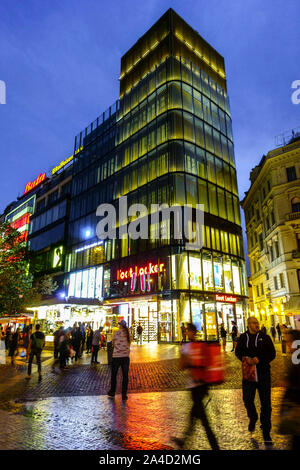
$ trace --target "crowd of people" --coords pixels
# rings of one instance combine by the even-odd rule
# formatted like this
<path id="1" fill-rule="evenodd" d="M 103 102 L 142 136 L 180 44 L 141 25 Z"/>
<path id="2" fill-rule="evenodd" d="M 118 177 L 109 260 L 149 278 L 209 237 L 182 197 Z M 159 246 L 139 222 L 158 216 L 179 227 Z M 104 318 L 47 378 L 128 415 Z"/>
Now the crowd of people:
<path id="1" fill-rule="evenodd" d="M 246 332 L 239 335 L 236 323 L 232 322 L 231 336 L 235 355 L 241 362 L 242 390 L 242 398 L 249 421 L 248 428 L 249 433 L 254 432 L 259 417 L 254 401 L 257 390 L 261 406 L 260 413 L 260 421 L 263 438 L 266 446 L 273 446 L 271 434 L 272 422 L 271 389 L 271 364 L 276 356 L 275 342 L 276 336 L 271 327 L 269 336 L 264 325 L 260 326 L 257 317 L 248 317 Z M 224 364 L 222 360 L 221 345 L 226 352 L 226 338 L 228 334 L 222 323 L 220 333 L 221 344 L 215 341 L 213 353 L 203 352 L 203 344 L 209 344 L 197 340 L 197 327 L 189 322 L 186 326 L 181 324 L 182 339 L 180 367 L 188 371 L 188 380 L 187 387 L 191 392 L 193 404 L 190 414 L 189 424 L 183 438 L 172 438 L 179 448 L 184 448 L 186 441 L 193 431 L 198 418 L 202 423 L 213 450 L 219 450 L 219 444 L 209 422 L 206 409 L 209 398 L 209 385 L 222 382 Z M 276 329 L 278 338 L 284 345 L 283 354 L 289 353 L 288 369 L 285 380 L 285 391 L 281 405 L 279 433 L 292 435 L 292 449 L 298 449 L 300 442 L 300 331 L 289 328 L 285 325 L 277 325 Z M 59 362 L 61 369 L 66 368 L 68 361 L 77 361 L 84 353 L 91 354 L 91 364 L 98 364 L 97 356 L 100 348 L 107 347 L 107 339 L 101 327 L 93 331 L 90 325 L 75 323 L 73 327 L 65 329 L 61 326 L 54 334 L 54 365 Z M 121 320 L 110 338 L 112 346 L 111 375 L 111 384 L 107 394 L 111 399 L 115 398 L 118 369 L 122 369 L 122 401 L 128 400 L 127 394 L 129 377 L 131 333 L 125 321 Z M 26 353 L 28 360 L 28 373 L 26 379 L 30 379 L 33 359 L 36 357 L 38 367 L 39 381 L 41 377 L 41 354 L 45 344 L 45 335 L 40 330 L 40 325 L 36 325 L 34 334 L 31 326 L 22 332 L 23 347 L 27 346 Z M 1 335 L 12 361 L 20 338 L 19 328 L 14 332 L 2 330 Z M 138 325 L 137 334 L 138 340 L 141 344 L 142 329 Z M 206 397 L 207 403 L 203 404 Z"/>

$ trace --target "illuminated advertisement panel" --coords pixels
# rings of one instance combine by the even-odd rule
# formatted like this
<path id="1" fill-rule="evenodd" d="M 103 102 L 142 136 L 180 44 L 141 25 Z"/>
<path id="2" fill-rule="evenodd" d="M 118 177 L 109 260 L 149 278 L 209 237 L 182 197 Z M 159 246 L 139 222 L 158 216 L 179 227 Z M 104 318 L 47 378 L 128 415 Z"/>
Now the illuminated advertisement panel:
<path id="1" fill-rule="evenodd" d="M 103 268 L 101 265 L 100 267 L 87 269 L 85 270 L 70 274 L 69 279 L 68 297 L 87 298 L 98 298 L 98 299 L 103 297 Z"/>

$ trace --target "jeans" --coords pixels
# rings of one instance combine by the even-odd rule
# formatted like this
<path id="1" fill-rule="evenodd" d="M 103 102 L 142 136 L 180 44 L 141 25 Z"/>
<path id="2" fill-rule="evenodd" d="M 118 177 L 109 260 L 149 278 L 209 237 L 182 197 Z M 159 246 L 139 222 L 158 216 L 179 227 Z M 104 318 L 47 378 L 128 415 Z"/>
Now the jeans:
<path id="1" fill-rule="evenodd" d="M 97 346 L 93 345 L 92 347 L 93 349 L 91 361 L 91 363 L 96 362 L 97 362 L 97 358 L 99 349 L 99 346 Z"/>
<path id="2" fill-rule="evenodd" d="M 215 436 L 211 428 L 205 411 L 205 407 L 203 403 L 204 399 L 208 394 L 208 388 L 206 385 L 202 385 L 191 389 L 193 404 L 190 414 L 190 423 L 185 435 L 185 439 L 192 434 L 197 419 L 200 419 L 202 424 L 204 428 L 209 442 L 211 446 L 212 450 L 219 450 L 219 446 Z"/>
<path id="3" fill-rule="evenodd" d="M 31 350 L 29 357 L 28 368 L 28 375 L 31 375 L 32 364 L 34 357 L 35 355 L 36 357 L 38 368 L 38 373 L 41 374 L 41 350 Z"/>
<path id="4" fill-rule="evenodd" d="M 122 396 L 125 397 L 127 393 L 128 385 L 128 378 L 130 359 L 129 357 L 120 357 L 116 358 L 112 358 L 111 372 L 111 385 L 110 392 L 115 395 L 116 387 L 117 375 L 119 367 L 121 366 L 123 379 L 122 380 Z"/>
<path id="5" fill-rule="evenodd" d="M 261 406 L 260 420 L 262 427 L 264 433 L 269 433 L 271 429 L 271 410 L 272 412 L 271 403 L 271 380 L 270 373 L 264 374 L 258 377 L 258 382 L 243 381 L 242 387 L 243 391 L 243 398 L 244 404 L 246 408 L 249 419 L 254 421 L 258 419 L 258 416 L 254 402 L 256 390 L 258 390 Z"/>
<path id="6" fill-rule="evenodd" d="M 142 344 L 142 334 L 137 334 L 137 345 L 140 341 L 141 346 Z"/>

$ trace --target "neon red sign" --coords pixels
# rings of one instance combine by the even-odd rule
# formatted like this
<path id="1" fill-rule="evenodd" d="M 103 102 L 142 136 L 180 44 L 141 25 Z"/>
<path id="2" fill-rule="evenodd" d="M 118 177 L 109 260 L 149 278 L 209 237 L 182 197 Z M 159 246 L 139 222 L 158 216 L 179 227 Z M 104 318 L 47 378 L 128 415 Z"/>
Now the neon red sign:
<path id="1" fill-rule="evenodd" d="M 28 182 L 25 188 L 24 194 L 25 194 L 33 189 L 43 182 L 46 178 L 46 173 L 42 173 L 44 174 L 40 174 L 36 180 L 32 182 Z"/>
<path id="2" fill-rule="evenodd" d="M 215 294 L 215 300 L 218 302 L 223 302 L 236 303 L 238 299 L 237 298 L 236 296 L 223 294 Z"/>
<path id="3" fill-rule="evenodd" d="M 159 263 L 155 264 L 149 263 L 146 266 L 140 267 L 137 266 L 131 267 L 126 270 L 117 270 L 117 280 L 121 280 L 128 279 L 132 278 L 134 274 L 137 276 L 148 275 L 157 274 L 161 272 L 163 272 L 164 267 L 164 263 Z"/>
<path id="4" fill-rule="evenodd" d="M 16 229 L 16 230 L 24 226 L 29 224 L 29 219 L 31 214 L 29 213 L 28 213 L 24 215 L 10 224 L 12 228 Z"/>

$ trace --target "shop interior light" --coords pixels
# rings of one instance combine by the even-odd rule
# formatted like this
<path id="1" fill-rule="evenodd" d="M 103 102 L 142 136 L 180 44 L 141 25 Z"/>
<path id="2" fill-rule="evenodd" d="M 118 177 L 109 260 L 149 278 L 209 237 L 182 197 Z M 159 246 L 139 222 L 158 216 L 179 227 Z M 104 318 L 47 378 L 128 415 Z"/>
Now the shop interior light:
<path id="1" fill-rule="evenodd" d="M 90 237 L 91 233 L 91 230 L 87 229 L 85 232 L 85 234 L 86 238 Z"/>

